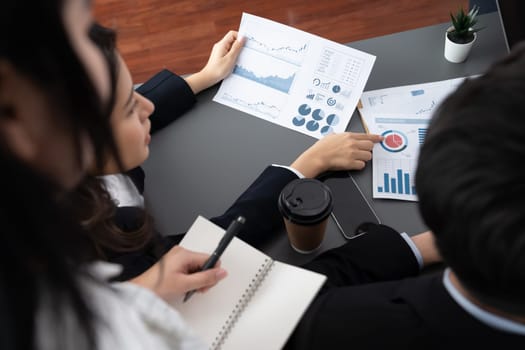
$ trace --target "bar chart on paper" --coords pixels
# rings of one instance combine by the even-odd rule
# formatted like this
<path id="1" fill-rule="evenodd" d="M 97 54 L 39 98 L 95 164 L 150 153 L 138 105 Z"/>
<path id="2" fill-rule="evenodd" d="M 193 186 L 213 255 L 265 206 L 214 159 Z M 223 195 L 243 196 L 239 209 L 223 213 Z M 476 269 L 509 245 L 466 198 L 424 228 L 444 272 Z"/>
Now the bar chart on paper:
<path id="1" fill-rule="evenodd" d="M 404 114 L 400 115 L 377 113 L 368 125 L 371 132 L 383 136 L 383 141 L 374 146 L 373 155 L 373 197 L 413 201 L 417 201 L 417 195 L 414 183 L 414 178 L 419 150 L 425 139 L 430 116 Z"/>
<path id="2" fill-rule="evenodd" d="M 375 191 L 379 194 L 387 194 L 389 198 L 409 200 L 417 200 L 417 196 L 414 181 L 415 166 L 417 166 L 416 161 L 409 159 L 377 159 L 375 164 L 377 168 L 374 175 L 374 182 Z"/>
<path id="3" fill-rule="evenodd" d="M 456 78 L 442 81 L 368 91 L 363 93 L 359 110 L 364 125 L 370 132 L 382 135 L 385 139 L 380 143 L 374 146 L 373 162 L 373 197 L 391 199 L 418 201 L 414 182 L 414 178 L 419 150 L 425 139 L 429 122 L 432 114 L 445 98 L 451 93 L 463 82 L 465 78 Z"/>

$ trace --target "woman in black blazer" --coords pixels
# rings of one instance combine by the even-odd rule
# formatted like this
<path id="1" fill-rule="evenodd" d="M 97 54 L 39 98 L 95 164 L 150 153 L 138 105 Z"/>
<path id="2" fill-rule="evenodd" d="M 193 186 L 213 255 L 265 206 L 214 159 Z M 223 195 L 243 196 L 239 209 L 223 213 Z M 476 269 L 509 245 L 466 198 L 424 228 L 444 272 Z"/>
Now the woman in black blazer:
<path id="1" fill-rule="evenodd" d="M 132 280 L 140 284 L 151 286 L 149 275 L 157 274 L 159 256 L 165 255 L 165 268 L 169 274 L 170 249 L 180 241 L 182 235 L 162 236 L 153 229 L 152 219 L 145 212 L 142 194 L 144 190 L 144 171 L 140 166 L 149 154 L 148 146 L 150 135 L 164 127 L 190 109 L 196 102 L 195 94 L 219 81 L 230 73 L 242 46 L 242 41 L 238 40 L 236 32 L 230 32 L 214 46 L 207 65 L 199 72 L 186 78 L 181 77 L 167 70 L 161 71 L 134 91 L 129 70 L 114 48 L 114 32 L 98 26 L 92 33 L 93 38 L 104 50 L 108 58 L 117 69 L 116 98 L 111 120 L 122 163 L 118 164 L 110 157 L 101 176 L 88 178 L 77 193 L 74 206 L 78 208 L 79 216 L 89 231 L 94 234 L 96 247 L 102 258 L 123 265 L 123 271 L 118 280 Z M 284 186 L 292 180 L 301 177 L 314 177 L 328 170 L 361 169 L 371 157 L 371 148 L 381 138 L 376 135 L 344 133 L 326 136 L 300 155 L 290 167 L 268 166 L 251 186 L 246 190 L 223 215 L 210 219 L 215 223 L 225 228 L 240 214 L 247 218 L 247 225 L 239 237 L 249 243 L 256 246 L 269 239 L 283 222 L 277 207 L 277 197 Z"/>

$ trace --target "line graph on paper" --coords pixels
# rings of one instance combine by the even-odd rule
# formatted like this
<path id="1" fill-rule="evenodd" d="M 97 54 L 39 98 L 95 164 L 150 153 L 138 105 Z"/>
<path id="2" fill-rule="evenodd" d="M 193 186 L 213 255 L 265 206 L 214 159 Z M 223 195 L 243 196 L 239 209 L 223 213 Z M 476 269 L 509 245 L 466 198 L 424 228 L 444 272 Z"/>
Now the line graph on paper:
<path id="1" fill-rule="evenodd" d="M 236 65 L 232 73 L 251 80 L 258 83 L 285 93 L 289 93 L 292 84 L 295 76 L 295 73 L 290 76 L 286 77 L 281 77 L 277 75 L 263 76 L 259 76 L 254 72 L 247 69 L 240 65 Z"/>
<path id="2" fill-rule="evenodd" d="M 246 41 L 245 43 L 245 47 L 283 61 L 297 66 L 301 66 L 308 48 L 308 43 L 302 43 L 298 41 L 297 44 L 277 43 L 278 36 L 272 36 L 271 40 L 272 44 L 271 45 L 264 41 L 249 34 L 245 34 Z"/>
<path id="3" fill-rule="evenodd" d="M 429 104 L 430 105 L 421 108 L 414 113 L 419 115 L 422 114 L 429 114 L 433 113 L 433 112 L 436 107 L 438 103 L 433 99 Z"/>
<path id="4" fill-rule="evenodd" d="M 261 114 L 270 118 L 274 119 L 279 117 L 281 111 L 279 107 L 275 105 L 267 103 L 267 102 L 255 99 L 253 100 L 248 100 L 246 97 L 244 98 L 233 96 L 225 92 L 221 97 L 223 100 L 234 104 L 238 106 Z"/>
<path id="5" fill-rule="evenodd" d="M 283 62 L 277 65 L 273 58 L 259 54 L 251 50 L 243 50 L 233 70 L 233 74 L 252 81 L 256 83 L 275 90 L 288 94 L 291 88 L 298 69 L 296 66 Z"/>
<path id="6" fill-rule="evenodd" d="M 275 24 L 270 24 L 259 21 L 254 21 L 250 17 L 242 18 L 241 25 L 240 34 L 246 39 L 244 47 L 260 53 L 299 67 L 304 61 L 310 45 L 309 41 L 305 38 L 304 34 L 300 32 L 295 33 L 289 28 L 276 28 Z"/>

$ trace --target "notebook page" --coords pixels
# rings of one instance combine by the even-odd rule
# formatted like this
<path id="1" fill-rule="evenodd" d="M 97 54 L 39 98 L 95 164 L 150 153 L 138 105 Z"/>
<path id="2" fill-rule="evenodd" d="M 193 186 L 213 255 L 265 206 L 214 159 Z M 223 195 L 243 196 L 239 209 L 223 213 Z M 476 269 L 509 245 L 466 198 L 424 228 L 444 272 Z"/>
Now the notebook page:
<path id="1" fill-rule="evenodd" d="M 211 346 L 219 332 L 259 269 L 269 257 L 253 248 L 239 239 L 234 238 L 221 257 L 221 265 L 228 273 L 227 277 L 205 293 L 195 293 L 186 303 L 182 303 L 182 298 L 176 300 L 171 303 L 181 314 L 184 319 L 201 337 L 207 344 Z M 190 250 L 208 253 L 213 252 L 224 233 L 223 229 L 204 218 L 199 216 L 185 236 L 180 245 Z"/>
<path id="2" fill-rule="evenodd" d="M 247 349 L 254 350 L 274 350 L 281 349 L 311 302 L 326 279 L 324 275 L 316 273 L 278 261 L 274 261 L 274 265 L 246 307 L 225 341 L 225 345 L 220 349 L 235 350 Z"/>

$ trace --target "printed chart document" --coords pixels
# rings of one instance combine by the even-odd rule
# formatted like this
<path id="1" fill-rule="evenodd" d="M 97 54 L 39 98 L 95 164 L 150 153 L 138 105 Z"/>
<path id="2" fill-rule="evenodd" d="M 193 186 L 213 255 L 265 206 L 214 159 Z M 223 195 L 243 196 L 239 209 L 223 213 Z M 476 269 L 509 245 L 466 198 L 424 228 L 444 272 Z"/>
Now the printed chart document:
<path id="1" fill-rule="evenodd" d="M 417 195 L 414 183 L 415 172 L 420 148 L 424 140 L 431 115 L 441 102 L 463 82 L 465 78 L 457 78 L 448 80 L 422 84 L 404 86 L 364 92 L 362 96 L 359 111 L 365 128 L 368 132 L 379 134 L 385 137 L 384 141 L 374 146 L 372 163 L 373 169 L 373 197 L 402 200 L 417 201 Z"/>
<path id="2" fill-rule="evenodd" d="M 384 140 L 374 146 L 372 160 L 373 174 L 372 184 L 374 198 L 383 198 L 403 200 L 418 201 L 414 183 L 415 172 L 419 153 L 419 149 L 424 140 L 430 118 L 429 114 L 411 115 L 407 114 L 397 115 L 378 113 L 368 126 L 370 132 L 384 136 Z"/>
<path id="3" fill-rule="evenodd" d="M 466 78 L 462 77 L 448 80 L 389 88 L 363 92 L 359 107 L 359 111 L 366 125 L 373 120 L 373 116 L 379 112 L 383 113 L 424 115 L 426 114 L 430 115 L 448 95 L 456 89 Z"/>
<path id="4" fill-rule="evenodd" d="M 221 257 L 221 266 L 228 271 L 227 277 L 205 293 L 197 293 L 184 304 L 181 299 L 172 303 L 189 325 L 207 342 L 211 349 L 259 349 L 263 350 L 281 349 L 325 280 L 325 276 L 291 265 L 276 261 L 235 237 Z M 199 216 L 181 242 L 181 246 L 194 251 L 212 253 L 225 231 L 204 218 Z"/>
<path id="5" fill-rule="evenodd" d="M 332 132 L 344 132 L 355 109 L 375 61 L 375 56 L 348 47 L 282 24 L 244 13 L 241 20 L 239 34 L 245 38 L 245 44 L 231 75 L 223 81 L 214 101 L 282 126 L 318 138 Z"/>

